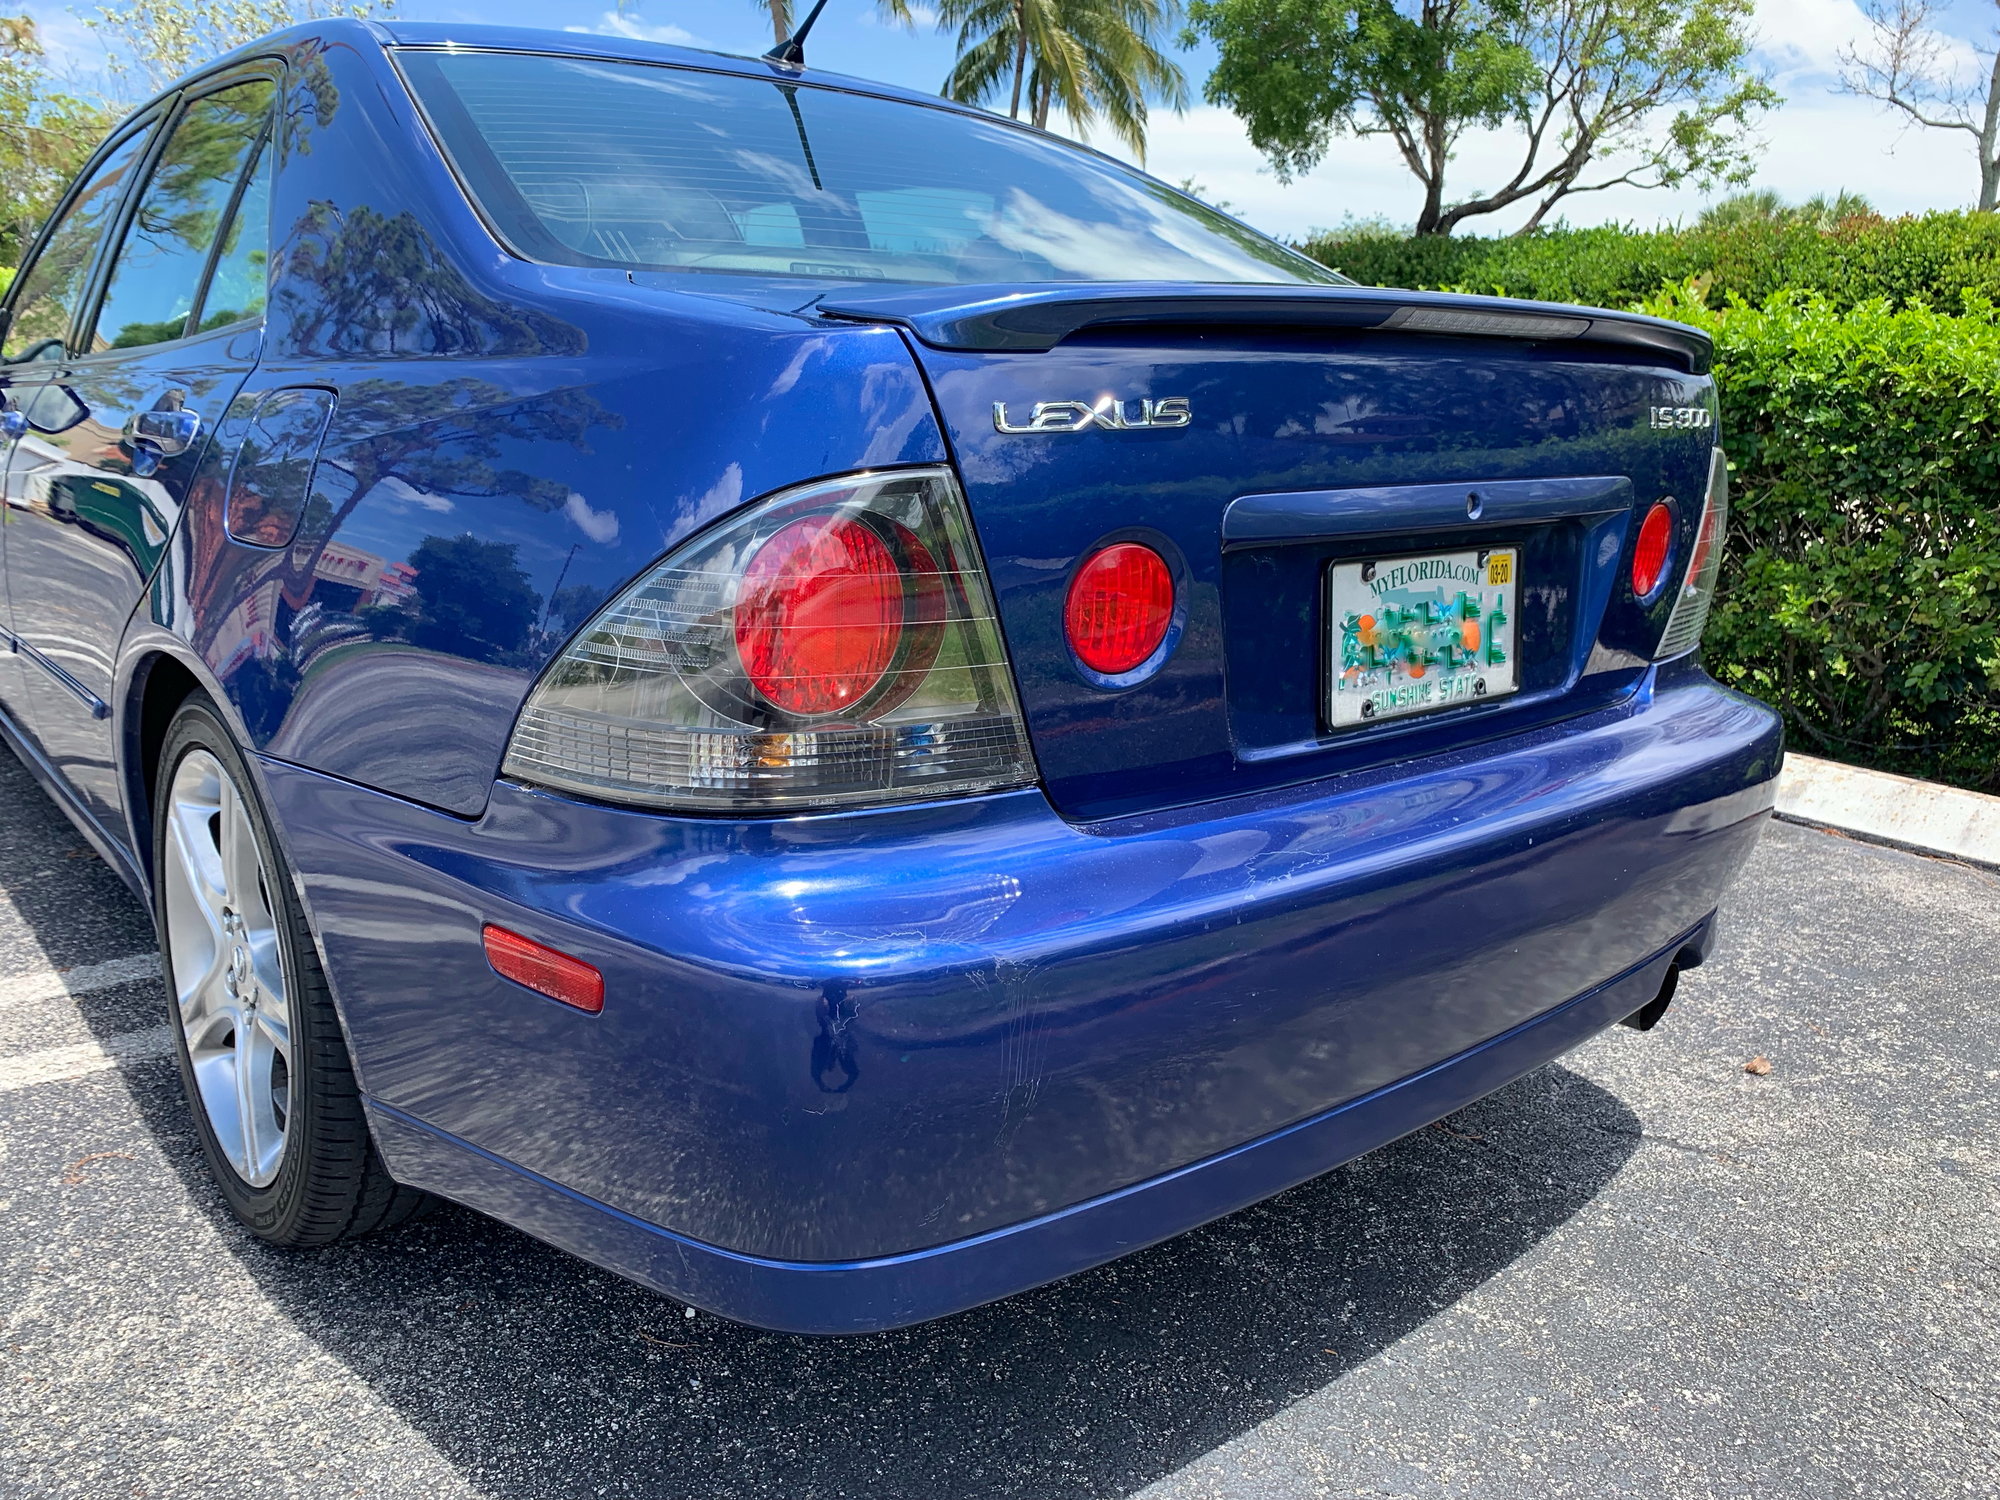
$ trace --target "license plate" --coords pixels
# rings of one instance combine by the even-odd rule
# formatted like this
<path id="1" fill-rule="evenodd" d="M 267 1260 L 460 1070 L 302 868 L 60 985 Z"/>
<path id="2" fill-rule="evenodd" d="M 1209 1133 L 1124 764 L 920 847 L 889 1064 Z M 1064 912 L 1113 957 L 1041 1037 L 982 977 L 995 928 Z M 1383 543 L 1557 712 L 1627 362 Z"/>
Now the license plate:
<path id="1" fill-rule="evenodd" d="M 1495 548 L 1334 563 L 1327 576 L 1328 618 L 1331 632 L 1328 719 L 1335 728 L 1344 728 L 1489 700 L 1515 692 L 1518 559 L 1514 548 Z"/>

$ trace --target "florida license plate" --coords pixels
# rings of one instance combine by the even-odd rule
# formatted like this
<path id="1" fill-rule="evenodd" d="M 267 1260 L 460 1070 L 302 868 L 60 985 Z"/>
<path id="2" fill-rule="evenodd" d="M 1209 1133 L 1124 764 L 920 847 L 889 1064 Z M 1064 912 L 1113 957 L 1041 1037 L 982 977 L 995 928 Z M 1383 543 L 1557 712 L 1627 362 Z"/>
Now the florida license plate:
<path id="1" fill-rule="evenodd" d="M 1331 629 L 1328 720 L 1337 729 L 1495 699 L 1516 691 L 1517 551 L 1509 547 L 1334 563 L 1327 576 L 1328 616 Z"/>

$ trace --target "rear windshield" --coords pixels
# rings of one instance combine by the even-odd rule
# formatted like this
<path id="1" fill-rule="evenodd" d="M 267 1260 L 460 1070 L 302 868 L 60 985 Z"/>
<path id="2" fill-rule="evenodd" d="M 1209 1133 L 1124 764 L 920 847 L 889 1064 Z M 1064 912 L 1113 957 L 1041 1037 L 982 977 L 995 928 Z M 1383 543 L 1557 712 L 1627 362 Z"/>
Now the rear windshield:
<path id="1" fill-rule="evenodd" d="M 1037 133 L 941 109 L 816 87 L 650 64 L 500 52 L 403 50 L 397 57 L 461 176 L 503 238 L 529 258 L 571 264 L 917 283 L 1166 280 L 1271 283 L 1338 283 L 1344 279 L 1167 187 Z"/>

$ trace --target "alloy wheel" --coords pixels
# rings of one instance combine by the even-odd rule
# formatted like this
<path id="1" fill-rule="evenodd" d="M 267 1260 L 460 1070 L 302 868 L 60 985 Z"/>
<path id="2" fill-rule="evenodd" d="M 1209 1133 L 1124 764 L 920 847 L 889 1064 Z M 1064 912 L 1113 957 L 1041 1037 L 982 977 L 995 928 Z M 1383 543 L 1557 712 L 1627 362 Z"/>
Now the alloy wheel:
<path id="1" fill-rule="evenodd" d="M 279 1175 L 291 1116 L 292 1025 L 281 943 L 268 874 L 243 792 L 211 752 L 194 747 L 176 764 L 164 804 L 163 906 L 174 996 L 202 1109 L 221 1151 L 239 1177 L 253 1187 L 266 1187 Z"/>

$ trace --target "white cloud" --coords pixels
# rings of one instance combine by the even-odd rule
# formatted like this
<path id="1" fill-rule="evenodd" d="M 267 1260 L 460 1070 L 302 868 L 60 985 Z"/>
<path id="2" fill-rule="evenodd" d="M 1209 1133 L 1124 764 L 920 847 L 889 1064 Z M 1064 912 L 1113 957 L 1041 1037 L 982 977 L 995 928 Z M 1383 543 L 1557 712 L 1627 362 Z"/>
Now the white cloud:
<path id="1" fill-rule="evenodd" d="M 567 32 L 606 35 L 680 46 L 708 46 L 706 42 L 681 27 L 666 23 L 655 24 L 646 22 L 633 15 L 616 10 L 603 13 L 596 25 L 571 25 L 564 28 Z"/>
<path id="2" fill-rule="evenodd" d="M 619 517 L 613 512 L 594 510 L 580 493 L 571 490 L 562 508 L 563 515 L 577 525 L 587 538 L 599 544 L 610 544 L 618 538 L 620 527 Z"/>
<path id="3" fill-rule="evenodd" d="M 1866 50 L 1874 33 L 1856 0 L 1760 0 L 1757 13 L 1758 56 L 1772 71 L 1781 92 L 1802 100 L 1832 87 L 1846 67 L 1842 57 L 1851 51 Z M 1983 62 L 1971 42 L 1942 30 L 1936 33 L 1938 61 L 1962 83 L 1982 82 L 1990 62 Z"/>
<path id="4" fill-rule="evenodd" d="M 743 471 L 740 463 L 732 462 L 714 484 L 693 503 L 696 514 L 717 513 L 732 507 L 740 501 L 743 491 Z"/>
<path id="5" fill-rule="evenodd" d="M 1865 17 L 1855 0 L 1759 0 L 1756 18 L 1760 57 L 1777 77 L 1782 92 L 1797 74 L 1831 79 L 1841 71 L 1841 54 L 1863 42 L 1870 31 Z"/>
<path id="6" fill-rule="evenodd" d="M 439 495 L 417 488 L 398 476 L 390 475 L 379 481 L 375 487 L 375 491 L 384 492 L 393 499 L 432 512 L 447 513 L 455 509 L 455 502 L 446 496 Z"/>

